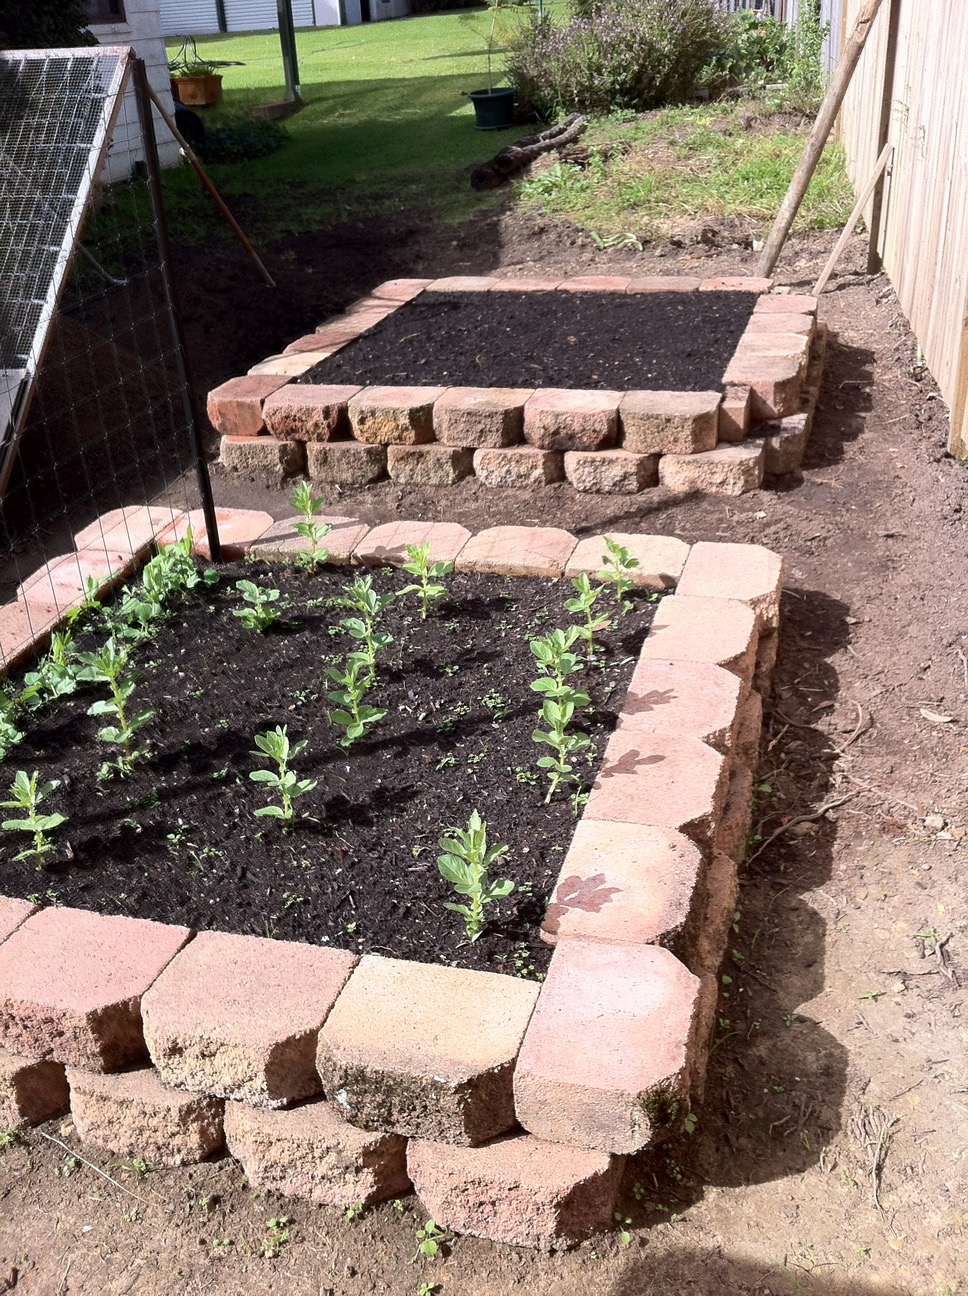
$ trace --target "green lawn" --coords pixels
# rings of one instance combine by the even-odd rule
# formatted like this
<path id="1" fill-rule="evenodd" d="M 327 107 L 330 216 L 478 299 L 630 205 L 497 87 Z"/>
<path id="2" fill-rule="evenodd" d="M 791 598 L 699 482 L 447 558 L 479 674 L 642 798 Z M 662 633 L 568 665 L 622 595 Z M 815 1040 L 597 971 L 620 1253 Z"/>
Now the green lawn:
<path id="1" fill-rule="evenodd" d="M 474 129 L 473 109 L 461 93 L 486 85 L 485 13 L 472 10 L 469 15 L 447 14 L 343 28 L 309 29 L 296 32 L 304 109 L 284 123 L 291 139 L 278 153 L 248 163 L 212 167 L 213 179 L 228 193 L 260 193 L 278 207 L 275 233 L 292 233 L 311 228 L 328 207 L 326 199 L 312 199 L 296 210 L 290 187 L 292 180 L 320 194 L 337 189 L 350 202 L 355 195 L 379 193 L 390 207 L 432 205 L 437 213 L 455 219 L 494 199 L 473 194 L 466 170 L 530 127 L 516 132 L 481 133 Z M 284 85 L 278 33 L 197 37 L 200 58 L 241 61 L 245 66 L 223 68 L 224 105 L 217 110 L 201 110 L 212 123 L 255 104 L 282 98 Z M 165 181 L 173 199 L 192 202 L 190 178 L 179 172 Z"/>

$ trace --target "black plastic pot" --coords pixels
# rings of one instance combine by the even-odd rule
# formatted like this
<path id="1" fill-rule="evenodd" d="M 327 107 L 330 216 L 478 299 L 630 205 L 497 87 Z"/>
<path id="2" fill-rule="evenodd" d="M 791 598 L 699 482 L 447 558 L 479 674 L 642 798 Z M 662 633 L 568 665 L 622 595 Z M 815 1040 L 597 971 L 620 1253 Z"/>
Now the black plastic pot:
<path id="1" fill-rule="evenodd" d="M 493 130 L 506 129 L 514 125 L 514 105 L 515 89 L 510 87 L 503 87 L 490 90 L 479 90 L 467 93 L 474 106 L 477 130 Z"/>

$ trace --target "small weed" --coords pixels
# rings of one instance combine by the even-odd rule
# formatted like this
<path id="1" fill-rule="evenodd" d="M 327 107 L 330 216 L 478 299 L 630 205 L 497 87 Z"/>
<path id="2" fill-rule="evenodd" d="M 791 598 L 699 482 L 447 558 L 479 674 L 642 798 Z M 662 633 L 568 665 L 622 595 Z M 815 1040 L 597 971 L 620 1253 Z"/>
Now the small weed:
<path id="1" fill-rule="evenodd" d="M 290 1232 L 288 1227 L 291 1222 L 289 1217 L 284 1216 L 270 1218 L 267 1223 L 267 1237 L 262 1240 L 260 1244 L 259 1253 L 262 1258 L 269 1259 L 278 1258 L 284 1245 L 290 1241 Z"/>
<path id="2" fill-rule="evenodd" d="M 346 1208 L 344 1212 L 344 1217 L 348 1222 L 353 1222 L 360 1218 L 364 1213 L 365 1208 L 362 1203 L 354 1203 Z"/>
<path id="3" fill-rule="evenodd" d="M 418 1257 L 435 1258 L 440 1254 L 441 1248 L 453 1239 L 453 1233 L 440 1227 L 430 1218 L 422 1225 L 416 1228 L 417 1251 L 410 1263 L 414 1263 Z"/>
<path id="4" fill-rule="evenodd" d="M 23 1132 L 18 1128 L 12 1127 L 0 1131 L 0 1150 L 6 1150 L 23 1142 Z"/>
<path id="5" fill-rule="evenodd" d="M 53 1173 L 56 1177 L 65 1178 L 69 1178 L 80 1169 L 81 1163 L 78 1158 L 72 1155 L 68 1155 L 63 1158 L 62 1164 L 54 1168 Z"/>
<path id="6" fill-rule="evenodd" d="M 695 1113 L 691 1113 L 684 1119 L 683 1127 L 686 1134 L 693 1135 L 698 1127 L 698 1117 Z"/>
<path id="7" fill-rule="evenodd" d="M 632 1226 L 632 1219 L 628 1216 L 624 1216 L 619 1212 L 615 1212 L 614 1219 L 619 1228 L 618 1238 L 621 1245 L 628 1247 L 633 1239 L 629 1230 Z"/>

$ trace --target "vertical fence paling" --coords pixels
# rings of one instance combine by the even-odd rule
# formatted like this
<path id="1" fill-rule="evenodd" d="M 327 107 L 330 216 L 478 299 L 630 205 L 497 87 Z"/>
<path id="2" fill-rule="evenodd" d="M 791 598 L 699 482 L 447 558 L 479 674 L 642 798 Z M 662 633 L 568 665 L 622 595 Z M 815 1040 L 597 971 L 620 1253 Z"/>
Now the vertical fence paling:
<path id="1" fill-rule="evenodd" d="M 74 550 L 74 536 L 97 516 L 133 505 L 164 504 L 177 511 L 203 503 L 211 540 L 218 544 L 210 491 L 166 266 L 154 224 L 151 187 L 143 175 L 108 187 L 96 171 L 103 156 L 91 125 L 100 109 L 100 91 L 111 92 L 110 58 L 129 57 L 129 50 L 103 47 L 70 51 L 0 53 L 4 92 L 0 97 L 0 393 L 26 390 L 25 375 L 32 380 L 33 403 L 15 424 L 0 398 L 0 441 L 15 428 L 19 438 L 8 485 L 0 501 L 0 604 L 13 600 L 22 581 L 49 560 Z M 62 94 L 38 98 L 34 85 L 46 67 L 63 67 Z M 91 189 L 83 220 L 71 216 L 84 183 Z M 55 257 L 50 222 L 58 223 L 57 247 L 64 246 L 64 256 Z M 55 297 L 50 296 L 55 268 L 62 277 Z M 153 157 L 144 138 L 146 167 L 151 171 Z M 84 136 L 70 136 L 75 120 Z"/>
<path id="2" fill-rule="evenodd" d="M 968 138 L 968 78 L 965 74 L 965 51 L 968 47 L 968 4 L 933 5 L 914 0 L 900 0 L 897 54 L 887 138 L 895 146 L 890 178 L 885 187 L 878 252 L 952 414 L 951 451 L 962 456 L 968 455 Z M 884 5 L 843 107 L 841 133 L 852 181 L 858 187 L 870 173 L 876 159 L 889 26 L 889 6 Z M 861 0 L 846 0 L 847 23 L 855 17 Z"/>

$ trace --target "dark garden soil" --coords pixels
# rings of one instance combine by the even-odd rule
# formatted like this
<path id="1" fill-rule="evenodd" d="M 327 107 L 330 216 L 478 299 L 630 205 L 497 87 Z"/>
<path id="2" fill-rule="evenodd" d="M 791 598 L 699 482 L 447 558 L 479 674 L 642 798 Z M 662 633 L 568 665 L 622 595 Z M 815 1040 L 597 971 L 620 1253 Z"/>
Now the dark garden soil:
<path id="1" fill-rule="evenodd" d="M 138 687 L 129 712 L 153 709 L 157 715 L 138 737 L 148 752 L 126 779 L 98 780 L 99 765 L 117 753 L 94 736 L 106 720 L 87 716 L 87 707 L 106 690 L 91 683 L 42 714 L 6 759 L 5 787 L 17 768 L 62 782 L 43 807 L 69 816 L 56 839 L 68 845 L 38 874 L 33 861 L 11 862 L 24 840 L 2 842 L 5 892 L 199 928 L 278 937 L 531 976 L 542 974 L 551 954 L 536 932 L 576 822 L 568 793 L 543 806 L 546 784 L 534 761 L 548 751 L 531 740 L 541 699 L 528 686 L 537 674 L 527 640 L 571 621 L 562 606 L 571 586 L 532 580 L 456 574 L 424 623 L 412 595 L 391 603 L 382 622 L 394 640 L 382 655 L 368 703 L 388 710 L 384 720 L 346 751 L 331 721 L 323 671 L 358 645 L 335 626 L 346 611 L 332 605 L 348 583 L 345 573 L 234 564 L 222 569 L 219 585 L 191 598 L 156 639 L 138 648 Z M 437 872 L 438 838 L 452 826 L 464 826 L 475 808 L 487 822 L 489 842 L 510 847 L 491 875 L 514 880 L 515 893 L 494 907 L 486 934 L 467 947 L 461 917 L 443 909 L 444 900 L 459 900 Z M 580 676 L 594 708 L 580 726 L 594 739 L 580 777 L 590 784 L 655 607 L 646 595 L 602 637 L 601 659 Z M 268 763 L 253 754 L 253 735 L 286 724 L 291 741 L 308 743 L 292 768 L 318 785 L 296 802 L 298 820 L 292 831 L 254 811 L 280 798 L 247 776 Z M 288 608 L 265 634 L 244 627 L 232 612 L 242 604 L 234 582 L 255 578 L 262 587 L 279 589 Z M 378 591 L 399 591 L 412 577 L 391 570 L 373 575 Z"/>
<path id="2" fill-rule="evenodd" d="M 566 292 L 426 292 L 394 312 L 358 339 L 295 380 L 304 383 L 407 385 L 413 384 L 519 388 L 547 387 L 564 389 L 694 391 L 717 389 L 750 315 L 755 297 L 743 292 L 635 294 Z"/>

